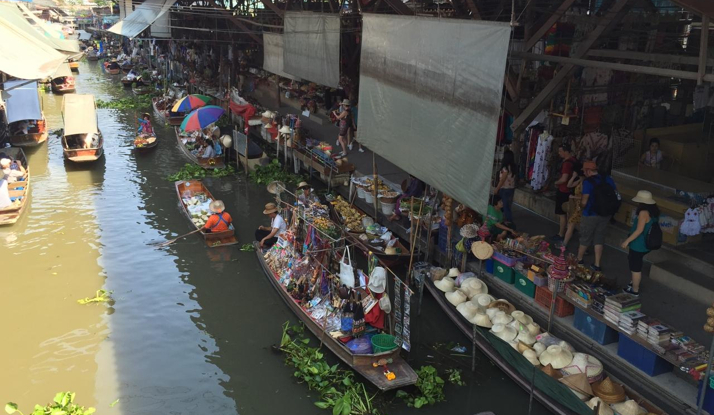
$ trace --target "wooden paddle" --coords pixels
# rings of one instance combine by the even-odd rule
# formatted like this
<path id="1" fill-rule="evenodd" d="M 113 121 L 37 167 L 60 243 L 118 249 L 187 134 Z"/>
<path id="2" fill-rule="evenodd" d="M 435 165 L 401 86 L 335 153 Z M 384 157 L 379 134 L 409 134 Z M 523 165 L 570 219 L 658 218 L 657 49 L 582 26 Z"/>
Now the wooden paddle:
<path id="1" fill-rule="evenodd" d="M 175 242 L 180 239 L 193 234 L 201 231 L 202 229 L 200 228 L 193 231 L 177 237 L 171 240 L 160 243 L 154 246 L 161 247 L 167 246 Z"/>

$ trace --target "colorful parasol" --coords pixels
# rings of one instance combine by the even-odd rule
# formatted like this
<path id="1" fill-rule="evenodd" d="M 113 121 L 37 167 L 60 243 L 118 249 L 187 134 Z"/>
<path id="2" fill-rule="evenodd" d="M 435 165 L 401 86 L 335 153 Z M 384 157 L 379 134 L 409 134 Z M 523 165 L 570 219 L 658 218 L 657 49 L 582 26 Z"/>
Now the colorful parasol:
<path id="1" fill-rule="evenodd" d="M 171 110 L 173 112 L 188 112 L 206 105 L 212 100 L 212 97 L 207 96 L 198 94 L 192 94 L 194 95 L 189 95 L 177 101 L 174 105 Z"/>
<path id="2" fill-rule="evenodd" d="M 211 105 L 196 109 L 186 116 L 181 124 L 180 129 L 184 131 L 191 131 L 200 130 L 217 121 L 224 113 L 223 108 Z"/>

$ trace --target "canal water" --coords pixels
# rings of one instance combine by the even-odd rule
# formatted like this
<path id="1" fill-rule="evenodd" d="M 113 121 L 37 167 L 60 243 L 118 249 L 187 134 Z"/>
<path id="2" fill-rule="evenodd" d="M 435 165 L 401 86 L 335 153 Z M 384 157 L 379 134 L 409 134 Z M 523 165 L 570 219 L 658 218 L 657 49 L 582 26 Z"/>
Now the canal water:
<path id="1" fill-rule="evenodd" d="M 173 184 L 165 179 L 187 163 L 178 150 L 172 130 L 154 122 L 161 144 L 149 154 L 134 154 L 131 150 L 135 127 L 134 111 L 99 109 L 99 125 L 105 140 L 105 157 L 95 163 L 80 166 L 64 162 L 59 136 L 52 134 L 46 144 L 28 153 L 32 179 L 30 207 L 15 226 L 0 228 L 0 260 L 3 283 L 0 310 L 2 321 L 0 403 L 15 401 L 26 414 L 37 403 L 48 403 L 57 391 L 76 391 L 78 404 L 97 407 L 99 414 L 277 414 L 288 408 L 291 414 L 330 414 L 312 405 L 317 397 L 291 377 L 293 372 L 271 348 L 280 338 L 282 323 L 296 321 L 267 281 L 252 252 L 241 252 L 236 246 L 208 249 L 200 237 L 188 238 L 160 250 L 146 244 L 166 240 L 192 230 L 179 208 Z M 470 371 L 471 358 L 449 350 L 447 343 L 469 344 L 426 293 L 421 317 L 412 317 L 413 351 L 409 357 L 413 367 L 436 363 L 440 369 L 461 368 L 466 386 L 446 385 L 446 402 L 418 410 L 407 407 L 390 392 L 377 398 L 384 414 L 470 414 L 489 410 L 501 414 L 527 414 L 530 397 L 480 354 L 475 373 Z M 261 209 L 271 198 L 262 186 L 251 185 L 241 176 L 204 180 L 214 195 L 224 200 L 236 223 L 240 244 L 251 242 L 254 228 L 265 221 Z M 82 62 L 77 80 L 77 93 L 92 94 L 105 101 L 128 95 L 117 78 L 103 73 L 97 62 Z M 42 99 L 50 130 L 62 128 L 61 97 L 46 92 Z M 79 305 L 76 300 L 93 296 L 99 288 L 113 291 L 114 305 Z M 534 402 L 532 414 L 548 413 Z"/>

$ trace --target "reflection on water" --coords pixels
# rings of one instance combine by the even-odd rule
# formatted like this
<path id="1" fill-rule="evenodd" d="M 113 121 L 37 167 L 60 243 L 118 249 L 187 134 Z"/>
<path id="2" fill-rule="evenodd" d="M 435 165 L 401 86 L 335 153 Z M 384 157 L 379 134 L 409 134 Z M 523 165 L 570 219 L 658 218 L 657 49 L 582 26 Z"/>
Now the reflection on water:
<path id="1" fill-rule="evenodd" d="M 30 208 L 16 225 L 0 229 L 0 261 L 3 265 L 3 296 L 0 305 L 5 338 L 0 344 L 0 355 L 5 357 L 0 385 L 0 403 L 13 400 L 24 409 L 49 401 L 59 390 L 75 390 L 80 404 L 97 406 L 99 413 L 134 414 L 275 414 L 289 408 L 293 414 L 319 414 L 305 385 L 296 384 L 281 357 L 271 351 L 270 345 L 278 341 L 282 323 L 293 318 L 262 273 L 253 253 L 240 251 L 236 246 L 208 249 L 199 236 L 186 238 L 168 247 L 157 249 L 146 244 L 188 233 L 192 226 L 180 211 L 173 184 L 164 179 L 186 163 L 176 146 L 173 132 L 167 126 L 155 126 L 161 144 L 148 154 L 133 154 L 131 150 L 136 113 L 99 109 L 99 125 L 105 138 L 105 156 L 96 163 L 78 166 L 64 161 L 59 136 L 52 136 L 46 145 L 29 152 L 33 184 Z M 446 387 L 449 401 L 434 408 L 421 408 L 420 413 L 469 413 L 485 410 L 525 413 L 529 398 L 482 357 L 476 374 L 465 373 L 466 388 Z M 224 200 L 235 220 L 240 244 L 251 242 L 254 226 L 265 221 L 261 209 L 270 198 L 263 188 L 248 184 L 241 177 L 204 180 L 214 195 Z M 410 358 L 415 366 L 431 363 L 434 353 L 421 344 L 465 340 L 427 296 L 421 317 L 413 319 L 414 350 Z M 119 82 L 101 71 L 95 62 L 83 62 L 77 82 L 78 93 L 92 93 L 105 101 L 127 94 Z M 62 127 L 61 96 L 45 94 L 42 101 L 51 131 Z M 104 305 L 79 305 L 75 300 L 92 295 L 100 288 L 112 290 L 115 303 L 111 308 Z M 393 404 L 387 412 L 397 414 L 414 411 L 401 404 Z M 466 369 L 470 364 L 470 358 L 460 360 Z M 109 410 L 109 404 L 119 399 L 119 404 Z"/>

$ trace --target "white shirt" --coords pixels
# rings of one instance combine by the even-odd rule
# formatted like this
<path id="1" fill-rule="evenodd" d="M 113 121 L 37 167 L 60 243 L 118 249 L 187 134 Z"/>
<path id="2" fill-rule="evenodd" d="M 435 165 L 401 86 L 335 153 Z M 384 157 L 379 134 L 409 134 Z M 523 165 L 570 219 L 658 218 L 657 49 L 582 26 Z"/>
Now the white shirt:
<path id="1" fill-rule="evenodd" d="M 207 145 L 203 153 L 202 158 L 212 158 L 216 156 L 215 151 L 212 145 Z"/>
<path id="2" fill-rule="evenodd" d="M 276 237 L 282 235 L 286 230 L 286 224 L 284 220 L 281 215 L 278 214 L 271 222 L 271 228 L 276 229 L 278 229 L 278 232 L 273 236 Z"/>

